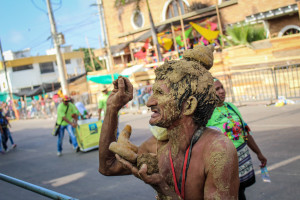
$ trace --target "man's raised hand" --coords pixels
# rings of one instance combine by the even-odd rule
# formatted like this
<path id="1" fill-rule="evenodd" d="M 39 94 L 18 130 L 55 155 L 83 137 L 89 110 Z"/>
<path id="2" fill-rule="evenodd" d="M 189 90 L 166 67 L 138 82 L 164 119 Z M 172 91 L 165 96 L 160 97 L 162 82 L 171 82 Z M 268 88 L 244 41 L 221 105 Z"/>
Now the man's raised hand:
<path id="1" fill-rule="evenodd" d="M 128 78 L 120 76 L 119 77 L 119 78 L 113 82 L 114 88 L 108 99 L 107 104 L 107 106 L 111 106 L 116 108 L 119 110 L 131 100 L 133 99 L 133 87 Z"/>

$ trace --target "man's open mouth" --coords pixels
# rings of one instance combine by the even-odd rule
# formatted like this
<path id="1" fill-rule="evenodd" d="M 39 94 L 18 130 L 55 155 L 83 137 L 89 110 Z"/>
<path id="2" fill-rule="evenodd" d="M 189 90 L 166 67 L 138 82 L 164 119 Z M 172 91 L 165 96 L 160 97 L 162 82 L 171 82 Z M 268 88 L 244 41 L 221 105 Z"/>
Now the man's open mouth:
<path id="1" fill-rule="evenodd" d="M 158 111 L 159 110 L 154 109 L 150 111 L 152 111 L 154 113 L 150 116 L 153 118 L 158 117 L 160 115 Z"/>

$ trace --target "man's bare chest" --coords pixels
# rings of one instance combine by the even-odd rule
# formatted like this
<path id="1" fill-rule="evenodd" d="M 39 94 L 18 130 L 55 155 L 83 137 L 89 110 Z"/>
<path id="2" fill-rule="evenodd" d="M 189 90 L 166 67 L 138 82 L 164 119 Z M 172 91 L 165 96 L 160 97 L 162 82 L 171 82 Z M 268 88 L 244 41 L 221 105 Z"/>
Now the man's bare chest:
<path id="1" fill-rule="evenodd" d="M 179 188 L 183 185 L 186 197 L 192 197 L 188 194 L 191 194 L 195 197 L 199 197 L 203 196 L 204 192 L 205 175 L 204 168 L 204 163 L 202 160 L 201 155 L 192 155 L 189 166 L 186 170 L 186 173 L 183 179 L 184 162 L 185 158 L 184 154 L 175 156 L 172 156 L 173 166 L 174 167 L 172 170 L 172 165 L 171 163 L 169 150 L 165 152 L 158 154 L 158 162 L 160 173 L 164 178 L 167 184 L 175 190 L 176 184 Z M 181 190 L 182 188 L 178 189 Z"/>

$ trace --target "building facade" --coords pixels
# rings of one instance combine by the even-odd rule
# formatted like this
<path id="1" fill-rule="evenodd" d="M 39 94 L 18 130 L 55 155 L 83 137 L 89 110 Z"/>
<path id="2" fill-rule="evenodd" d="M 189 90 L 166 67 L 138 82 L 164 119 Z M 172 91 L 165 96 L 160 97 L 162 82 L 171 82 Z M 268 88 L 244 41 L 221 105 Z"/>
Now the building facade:
<path id="1" fill-rule="evenodd" d="M 41 56 L 30 56 L 30 49 L 25 49 L 27 50 L 17 52 L 7 51 L 3 53 L 6 62 L 7 72 L 7 79 L 6 78 L 4 69 L 1 62 L 0 71 L 0 92 L 8 92 L 8 88 L 7 81 L 8 83 L 13 92 L 17 93 L 20 92 L 34 89 L 38 87 L 44 83 L 54 83 L 59 82 L 59 78 L 58 69 L 56 62 L 56 57 L 54 54 L 54 49 L 47 50 L 47 55 Z M 68 78 L 85 73 L 85 69 L 83 60 L 84 56 L 83 52 L 72 52 L 71 47 L 62 48 L 63 57 L 65 62 L 65 73 Z"/>
<path id="2" fill-rule="evenodd" d="M 300 32 L 299 9 L 300 2 L 296 0 L 218 0 L 214 1 L 208 0 L 148 0 L 154 22 L 156 26 L 178 22 L 181 14 L 184 22 L 187 20 L 201 16 L 206 17 L 208 13 L 216 16 L 216 2 L 218 3 L 220 18 L 220 24 L 225 32 L 226 27 L 234 24 L 246 22 L 253 23 L 263 23 L 269 34 L 269 37 L 275 37 L 287 34 L 296 33 Z M 139 1 L 138 10 L 137 7 L 136 0 L 126 0 L 124 5 L 118 4 L 119 0 L 103 0 L 103 5 L 105 17 L 105 21 L 110 44 L 112 46 L 123 44 L 132 41 L 150 29 L 149 16 L 146 1 L 144 0 Z"/>

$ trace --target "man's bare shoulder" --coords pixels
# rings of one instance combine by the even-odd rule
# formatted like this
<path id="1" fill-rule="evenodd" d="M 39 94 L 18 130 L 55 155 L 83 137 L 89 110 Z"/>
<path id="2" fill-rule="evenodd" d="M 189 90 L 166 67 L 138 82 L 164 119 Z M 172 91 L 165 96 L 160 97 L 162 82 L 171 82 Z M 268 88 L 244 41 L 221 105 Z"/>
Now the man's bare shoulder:
<path id="1" fill-rule="evenodd" d="M 236 162 L 233 160 L 237 159 L 237 154 L 235 146 L 234 146 L 232 141 L 227 137 L 223 135 L 220 131 L 213 129 L 207 128 L 203 134 L 203 137 L 201 142 L 203 147 L 202 149 L 204 157 L 204 162 L 208 165 L 210 165 L 214 163 L 219 159 L 223 160 L 227 162 Z"/>
<path id="2" fill-rule="evenodd" d="M 237 193 L 239 184 L 238 167 L 238 160 L 237 153 L 232 141 L 217 130 L 208 128 L 203 135 L 204 144 L 203 147 L 203 152 L 204 172 L 207 178 L 205 185 L 204 192 L 204 196 L 209 199 L 213 198 L 215 194 L 216 195 L 221 196 L 221 199 L 232 199 L 236 198 Z"/>
<path id="3" fill-rule="evenodd" d="M 205 143 L 207 147 L 209 144 L 209 146 L 213 144 L 213 145 L 222 144 L 227 146 L 228 144 L 228 148 L 232 148 L 235 149 L 235 148 L 231 140 L 227 137 L 222 134 L 223 133 L 215 129 L 208 128 L 207 127 L 203 133 L 202 137 L 202 141 L 201 142 Z"/>
<path id="4" fill-rule="evenodd" d="M 219 131 L 214 129 L 208 128 L 206 128 L 203 133 L 201 137 L 194 147 L 196 151 L 200 151 L 198 152 L 205 156 L 203 158 L 205 162 L 209 162 L 209 160 L 208 160 L 211 156 L 215 156 L 217 154 L 221 156 L 229 157 L 236 156 L 236 150 L 232 142 L 229 138 L 225 136 Z"/>

